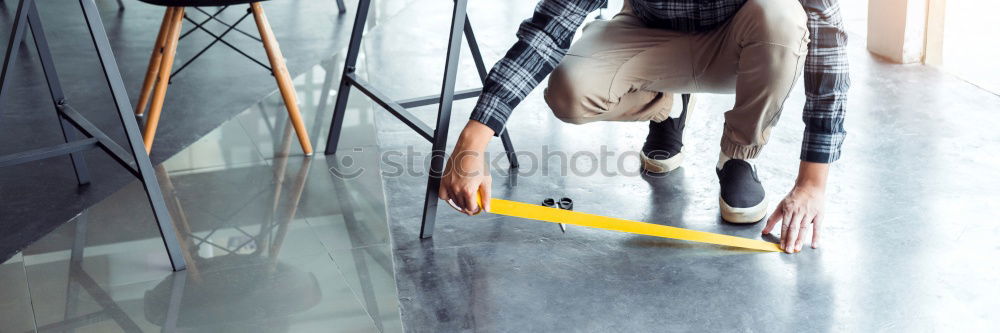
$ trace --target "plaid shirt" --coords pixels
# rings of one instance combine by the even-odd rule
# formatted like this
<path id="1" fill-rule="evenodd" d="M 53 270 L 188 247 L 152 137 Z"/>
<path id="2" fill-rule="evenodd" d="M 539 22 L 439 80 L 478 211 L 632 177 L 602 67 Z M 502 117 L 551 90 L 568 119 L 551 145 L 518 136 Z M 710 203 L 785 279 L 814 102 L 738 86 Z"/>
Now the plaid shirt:
<path id="1" fill-rule="evenodd" d="M 471 118 L 490 127 L 499 135 L 513 110 L 559 63 L 566 53 L 578 28 L 589 13 L 602 6 L 606 0 L 541 0 L 532 16 L 521 24 L 517 33 L 518 41 L 491 70 Z M 811 40 L 804 70 L 806 101 L 803 114 L 805 128 L 800 159 L 805 161 L 827 163 L 838 160 L 846 133 L 843 126 L 847 93 L 850 84 L 846 51 L 847 34 L 843 27 L 838 0 L 799 0 L 807 13 Z M 652 26 L 689 32 L 710 30 L 726 22 L 747 0 L 631 0 L 636 15 Z"/>

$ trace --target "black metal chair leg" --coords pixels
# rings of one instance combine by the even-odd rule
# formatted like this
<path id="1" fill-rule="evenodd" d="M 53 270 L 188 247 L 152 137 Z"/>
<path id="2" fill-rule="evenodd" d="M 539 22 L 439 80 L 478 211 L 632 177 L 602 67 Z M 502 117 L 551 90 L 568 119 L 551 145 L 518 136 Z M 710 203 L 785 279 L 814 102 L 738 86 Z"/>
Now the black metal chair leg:
<path id="1" fill-rule="evenodd" d="M 371 0 L 360 0 L 358 6 L 355 18 L 342 73 L 333 115 L 327 141 L 327 146 L 324 153 L 328 155 L 336 153 L 341 133 L 346 106 L 351 88 L 350 80 L 347 79 L 347 74 L 355 72 L 357 60 L 360 50 L 360 46 L 363 36 L 364 27 L 370 6 Z"/>
<path id="2" fill-rule="evenodd" d="M 338 8 L 338 13 L 342 14 L 346 12 L 346 6 L 344 2 L 344 0 L 336 0 L 336 1 Z"/>
<path id="3" fill-rule="evenodd" d="M 348 97 L 352 86 L 356 86 L 369 97 L 432 143 L 432 158 L 425 198 L 423 217 L 421 223 L 420 238 L 426 238 L 432 235 L 436 215 L 437 195 L 445 162 L 445 148 L 450 120 L 452 104 L 455 99 L 478 97 L 479 89 L 455 92 L 458 60 L 460 55 L 462 34 L 466 33 L 481 80 L 485 80 L 487 73 L 478 45 L 466 15 L 467 0 L 456 0 L 452 19 L 446 65 L 441 94 L 398 101 L 391 101 L 374 87 L 355 76 L 355 71 L 361 40 L 371 1 L 367 0 L 360 0 L 345 60 L 343 72 L 328 136 L 325 154 L 336 154 L 342 130 Z M 439 105 L 436 127 L 432 128 L 412 115 L 405 109 L 419 106 L 435 104 Z M 502 133 L 501 137 L 512 168 L 517 168 L 518 164 L 508 133 Z"/>
<path id="4" fill-rule="evenodd" d="M 469 45 L 472 56 L 482 83 L 485 84 L 488 73 L 476 38 L 469 19 L 466 17 L 465 23 L 463 28 L 466 39 Z M 506 130 L 501 133 L 501 140 L 511 168 L 518 168 L 519 166 L 515 150 Z"/>
<path id="5" fill-rule="evenodd" d="M 501 135 L 501 140 L 505 150 L 505 152 L 510 163 L 510 168 L 515 169 L 519 168 L 519 163 L 517 158 L 516 153 L 510 138 L 507 131 L 505 129 Z"/>
<path id="6" fill-rule="evenodd" d="M 78 182 L 85 183 L 89 180 L 82 153 L 85 149 L 100 148 L 139 179 L 143 184 L 173 269 L 182 271 L 185 267 L 185 261 L 148 156 L 140 139 L 140 133 L 129 102 L 121 75 L 114 58 L 109 41 L 94 0 L 79 0 L 87 27 L 103 70 L 106 82 L 110 88 L 120 121 L 125 131 L 132 155 L 130 160 L 126 151 L 99 129 L 84 118 L 67 103 L 55 68 L 34 0 L 19 0 L 17 12 L 0 74 L 0 96 L 2 96 L 9 71 L 13 66 L 17 52 L 27 29 L 31 29 L 52 99 L 58 114 L 66 143 L 53 146 L 0 156 L 0 166 L 16 165 L 67 154 L 71 155 L 77 175 Z M 76 139 L 77 131 L 84 135 L 84 139 Z"/>
<path id="7" fill-rule="evenodd" d="M 79 0 L 88 29 L 103 69 L 106 81 L 111 91 L 116 108 L 119 113 L 119 119 L 126 133 L 129 148 L 137 166 L 139 176 L 151 206 L 162 239 L 167 250 L 172 267 L 176 271 L 183 270 L 186 266 L 181 247 L 178 242 L 174 228 L 148 155 L 145 150 L 137 123 L 132 118 L 134 113 L 126 93 L 124 83 L 113 55 L 112 49 L 95 3 L 91 0 Z"/>
<path id="8" fill-rule="evenodd" d="M 456 0 L 454 8 L 447 53 L 446 63 L 436 124 L 432 146 L 432 156 L 428 182 L 426 191 L 424 208 L 420 234 L 420 238 L 427 238 L 432 236 L 435 221 L 438 198 L 437 194 L 439 189 L 444 166 L 445 152 L 456 81 L 458 60 L 460 55 L 463 28 L 466 24 L 466 12 L 467 0 Z"/>
<path id="9" fill-rule="evenodd" d="M 14 68 L 14 64 L 21 45 L 22 40 L 28 25 L 26 24 L 27 20 L 28 9 L 34 2 L 34 0 L 21 0 L 18 4 L 15 14 L 13 23 L 8 41 L 8 46 L 5 54 L 3 66 L 0 70 L 0 99 L 1 101 L 5 91 L 8 74 L 10 69 Z"/>
<path id="10" fill-rule="evenodd" d="M 0 99 L 2 97 L 6 82 L 9 69 L 13 68 L 20 45 L 25 41 L 24 37 L 27 29 L 31 29 L 40 58 L 52 100 L 57 110 L 59 106 L 65 99 L 55 71 L 44 34 L 38 16 L 34 0 L 19 1 L 19 3 L 6 54 L 3 68 L 0 72 Z M 78 183 L 82 185 L 89 183 L 89 175 L 84 161 L 82 152 L 71 153 L 71 158 Z M 67 143 L 76 139 L 76 132 L 68 122 L 58 115 L 64 140 Z"/>
<path id="11" fill-rule="evenodd" d="M 477 39 L 475 36 L 470 20 L 466 17 L 465 23 L 463 27 L 463 31 L 467 42 L 468 42 L 473 59 L 482 83 L 485 83 L 488 72 L 479 47 Z"/>
<path id="12" fill-rule="evenodd" d="M 33 37 L 36 48 L 54 106 L 56 110 L 64 103 L 66 99 L 51 56 L 50 51 L 36 6 L 33 1 L 29 6 L 27 20 Z M 84 152 L 81 151 L 70 154 L 71 161 L 73 166 L 78 184 L 83 185 L 90 182 L 89 172 L 84 157 Z M 68 143 L 76 140 L 80 137 L 74 127 L 56 111 L 60 124 L 64 142 Z"/>

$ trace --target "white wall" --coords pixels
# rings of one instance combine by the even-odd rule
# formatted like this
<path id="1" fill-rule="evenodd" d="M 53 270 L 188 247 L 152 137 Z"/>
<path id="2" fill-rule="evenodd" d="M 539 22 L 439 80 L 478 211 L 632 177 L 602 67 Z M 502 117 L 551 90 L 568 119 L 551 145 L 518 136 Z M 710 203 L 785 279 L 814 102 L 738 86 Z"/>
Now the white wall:
<path id="1" fill-rule="evenodd" d="M 867 47 L 871 52 L 899 63 L 912 63 L 922 61 L 924 48 L 926 21 L 927 0 L 870 0 L 868 4 L 868 18 Z"/>

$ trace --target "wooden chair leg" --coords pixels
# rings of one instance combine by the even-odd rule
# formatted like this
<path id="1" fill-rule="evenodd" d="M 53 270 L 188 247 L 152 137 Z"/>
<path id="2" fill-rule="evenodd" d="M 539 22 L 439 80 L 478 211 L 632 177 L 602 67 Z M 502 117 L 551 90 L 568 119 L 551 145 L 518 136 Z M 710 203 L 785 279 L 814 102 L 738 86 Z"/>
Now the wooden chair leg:
<path id="1" fill-rule="evenodd" d="M 151 149 L 163 105 L 170 77 L 182 26 L 184 13 L 184 7 L 173 7 L 173 14 L 170 23 L 170 29 L 166 37 L 163 57 L 161 61 L 157 75 L 157 81 L 154 87 L 151 103 L 143 135 L 144 146 L 148 153 Z"/>
<path id="2" fill-rule="evenodd" d="M 291 122 L 295 130 L 302 149 L 305 155 L 312 155 L 313 149 L 305 126 L 298 108 L 296 94 L 293 83 L 286 67 L 284 59 L 262 7 L 258 1 L 250 4 L 251 9 L 268 57 L 270 62 L 273 74 L 276 80 Z"/>
<path id="3" fill-rule="evenodd" d="M 164 14 L 159 32 L 154 46 L 140 94 L 138 102 L 134 110 L 137 115 L 142 115 L 144 112 L 148 103 L 148 100 L 155 82 L 164 50 L 167 35 L 170 30 L 174 8 L 168 6 Z"/>

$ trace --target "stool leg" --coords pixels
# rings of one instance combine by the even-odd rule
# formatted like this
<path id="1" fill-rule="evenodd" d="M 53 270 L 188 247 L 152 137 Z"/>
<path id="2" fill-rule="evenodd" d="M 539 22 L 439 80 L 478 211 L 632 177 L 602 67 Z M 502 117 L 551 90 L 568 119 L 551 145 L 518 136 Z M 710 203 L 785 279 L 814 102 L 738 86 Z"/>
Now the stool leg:
<path id="1" fill-rule="evenodd" d="M 438 192 L 444 167 L 445 151 L 450 120 L 452 104 L 454 96 L 457 68 L 462 41 L 463 26 L 465 25 L 467 0 L 456 0 L 453 14 L 446 60 L 446 66 L 443 81 L 434 138 L 432 145 L 432 157 L 427 188 L 425 194 L 425 201 L 420 233 L 420 238 L 427 238 L 432 236 L 436 215 L 436 210 L 438 202 Z"/>
<path id="2" fill-rule="evenodd" d="M 148 101 L 153 88 L 153 84 L 155 83 L 162 58 L 166 46 L 167 34 L 171 31 L 174 7 L 168 7 L 165 11 L 157 38 L 151 55 L 138 102 L 135 108 L 136 115 L 142 115 L 147 107 Z"/>
<path id="3" fill-rule="evenodd" d="M 328 133 L 327 144 L 325 151 L 326 155 L 334 154 L 337 150 L 342 129 L 344 116 L 346 112 L 346 107 L 351 88 L 351 83 L 346 79 L 347 75 L 355 71 L 361 43 L 370 6 L 372 0 L 359 0 L 356 14 L 344 62 L 344 68 L 342 73 L 330 126 Z"/>
<path id="4" fill-rule="evenodd" d="M 34 4 L 33 0 L 21 0 L 18 4 L 13 21 L 13 24 L 8 42 L 8 46 L 4 55 L 2 69 L 0 69 L 0 97 L 1 99 L 5 90 L 9 71 L 14 68 L 15 62 L 24 38 L 25 32 L 28 27 L 27 20 L 28 8 Z"/>
<path id="5" fill-rule="evenodd" d="M 30 6 L 27 19 L 32 34 L 43 72 L 44 73 L 51 97 L 59 119 L 64 141 L 68 143 L 77 140 L 79 136 L 76 130 L 71 123 L 62 117 L 60 110 L 66 99 L 51 54 L 50 50 L 36 5 L 32 2 Z M 90 181 L 88 168 L 84 158 L 84 152 L 74 152 L 70 155 L 72 164 L 74 168 L 77 180 L 80 185 L 88 184 Z"/>
<path id="6" fill-rule="evenodd" d="M 157 75 L 157 80 L 153 89 L 153 93 L 150 107 L 143 134 L 143 141 L 147 154 L 151 149 L 153 143 L 169 82 L 183 21 L 184 11 L 184 7 L 173 7 L 172 16 L 170 23 L 170 29 L 167 34 L 163 57 L 161 61 Z"/>
<path id="7" fill-rule="evenodd" d="M 297 103 L 296 92 L 293 83 L 286 67 L 284 59 L 272 30 L 268 22 L 263 9 L 259 2 L 255 2 L 250 4 L 260 35 L 270 62 L 272 71 L 278 86 L 288 113 L 291 122 L 295 130 L 302 149 L 305 155 L 312 155 L 313 149 Z"/>
<path id="8" fill-rule="evenodd" d="M 178 242 L 172 221 L 165 203 L 150 160 L 139 139 L 139 128 L 133 119 L 134 115 L 125 87 L 97 8 L 92 0 L 79 0 L 89 32 L 103 70 L 105 80 L 111 92 L 121 126 L 125 131 L 129 151 L 133 157 L 137 171 L 137 176 L 142 183 L 149 202 L 163 242 L 174 270 L 177 271 L 185 269 L 186 264 L 182 250 Z"/>
<path id="9" fill-rule="evenodd" d="M 472 56 L 482 83 L 485 84 L 488 73 L 479 47 L 470 22 L 468 18 L 466 18 L 463 30 L 467 41 L 469 45 Z M 510 168 L 518 168 L 519 164 L 516 153 L 507 131 L 503 131 L 501 134 L 501 141 L 505 150 L 506 156 L 508 159 Z"/>

